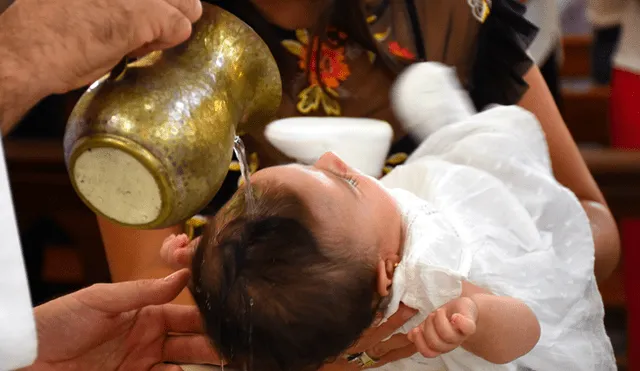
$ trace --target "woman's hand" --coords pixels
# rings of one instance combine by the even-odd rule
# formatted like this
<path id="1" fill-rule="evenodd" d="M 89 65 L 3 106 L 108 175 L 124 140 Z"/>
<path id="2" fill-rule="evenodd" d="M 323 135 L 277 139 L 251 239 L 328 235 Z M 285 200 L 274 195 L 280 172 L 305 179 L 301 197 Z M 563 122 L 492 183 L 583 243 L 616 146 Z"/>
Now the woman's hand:
<path id="1" fill-rule="evenodd" d="M 346 352 L 347 356 L 352 355 L 356 355 L 364 352 L 375 361 L 375 364 L 366 368 L 376 368 L 392 362 L 412 356 L 417 352 L 415 345 L 411 342 L 406 334 L 392 335 L 418 312 L 402 304 L 401 304 L 397 312 L 393 315 L 385 322 L 378 326 L 376 325 L 365 331 L 362 336 L 356 344 Z M 325 365 L 320 371 L 349 371 L 361 370 L 363 367 L 356 362 L 350 362 L 344 357 L 330 364 Z"/>

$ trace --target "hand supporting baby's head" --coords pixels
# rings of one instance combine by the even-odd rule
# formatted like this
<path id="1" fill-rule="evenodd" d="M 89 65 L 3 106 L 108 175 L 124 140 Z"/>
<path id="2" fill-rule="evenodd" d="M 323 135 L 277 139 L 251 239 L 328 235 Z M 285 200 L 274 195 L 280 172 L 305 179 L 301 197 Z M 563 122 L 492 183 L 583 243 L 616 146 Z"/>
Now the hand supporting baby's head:
<path id="1" fill-rule="evenodd" d="M 246 213 L 243 191 L 238 192 L 231 201 L 206 228 L 193 260 L 194 297 L 204 318 L 208 334 L 224 358 L 240 365 L 262 370 L 304 371 L 317 369 L 323 363 L 347 349 L 373 321 L 379 297 L 375 290 L 376 274 L 375 263 L 349 253 L 353 250 L 348 244 L 355 242 L 324 235 L 315 228 L 317 224 L 302 199 L 285 187 L 259 187 L 254 210 Z"/>

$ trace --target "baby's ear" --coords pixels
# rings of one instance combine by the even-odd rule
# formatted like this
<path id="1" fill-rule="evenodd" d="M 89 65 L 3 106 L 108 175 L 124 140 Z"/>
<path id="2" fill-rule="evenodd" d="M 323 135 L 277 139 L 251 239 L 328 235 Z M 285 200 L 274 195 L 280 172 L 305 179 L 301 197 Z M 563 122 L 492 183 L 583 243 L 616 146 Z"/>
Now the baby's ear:
<path id="1" fill-rule="evenodd" d="M 380 259 L 377 266 L 377 290 L 378 294 L 382 297 L 386 297 L 390 294 L 390 290 L 393 280 L 393 276 L 396 268 L 399 263 L 400 259 L 398 256 L 394 256 L 386 259 Z"/>

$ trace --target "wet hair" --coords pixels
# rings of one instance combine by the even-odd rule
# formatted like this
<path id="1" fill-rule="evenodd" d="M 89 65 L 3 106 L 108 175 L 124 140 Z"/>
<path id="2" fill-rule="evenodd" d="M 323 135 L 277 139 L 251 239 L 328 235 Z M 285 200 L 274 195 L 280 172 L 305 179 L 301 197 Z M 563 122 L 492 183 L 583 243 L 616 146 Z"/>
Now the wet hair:
<path id="1" fill-rule="evenodd" d="M 264 371 L 315 371 L 323 364 L 334 359 L 351 346 L 372 323 L 381 300 L 375 288 L 376 276 L 375 262 L 362 256 L 355 256 L 349 244 L 357 242 L 313 232 L 309 227 L 314 225 L 313 219 L 301 200 L 294 193 L 280 187 L 267 189 L 257 197 L 253 210 L 246 212 L 242 189 L 206 228 L 193 259 L 193 282 L 192 293 L 204 319 L 207 334 L 222 357 L 233 366 Z M 334 245 L 327 249 L 326 244 Z"/>

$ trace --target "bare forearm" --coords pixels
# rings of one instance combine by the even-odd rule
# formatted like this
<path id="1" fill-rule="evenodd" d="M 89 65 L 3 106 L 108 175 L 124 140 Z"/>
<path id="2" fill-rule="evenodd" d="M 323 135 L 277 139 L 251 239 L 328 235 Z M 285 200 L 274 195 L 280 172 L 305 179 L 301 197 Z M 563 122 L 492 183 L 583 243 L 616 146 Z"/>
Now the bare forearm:
<path id="1" fill-rule="evenodd" d="M 3 35 L 0 33 L 0 127 L 3 135 L 9 132 L 26 112 L 40 100 L 46 96 L 45 92 L 41 91 L 38 79 L 34 78 L 30 78 L 25 66 L 15 59 L 4 40 Z"/>
<path id="2" fill-rule="evenodd" d="M 620 257 L 620 239 L 616 223 L 612 215 L 607 207 L 601 203 L 593 201 L 580 201 L 589 219 L 593 236 L 595 248 L 595 265 L 594 269 L 597 280 L 601 282 L 607 279 L 618 265 Z"/>
<path id="3" fill-rule="evenodd" d="M 476 331 L 461 347 L 492 363 L 501 364 L 510 362 L 528 353 L 538 342 L 540 335 L 540 325 L 533 311 L 523 302 L 514 298 L 497 296 L 486 290 L 467 281 L 463 281 L 462 288 L 462 297 L 467 297 L 474 301 L 477 309 Z"/>
<path id="4" fill-rule="evenodd" d="M 540 327 L 536 317 L 529 307 L 519 300 L 509 297 L 502 297 L 489 294 L 475 294 L 470 297 L 476 303 L 478 310 L 477 329 L 475 334 L 464 343 L 463 348 L 492 363 L 501 364 L 510 362 L 528 353 L 538 342 L 540 335 Z"/>

